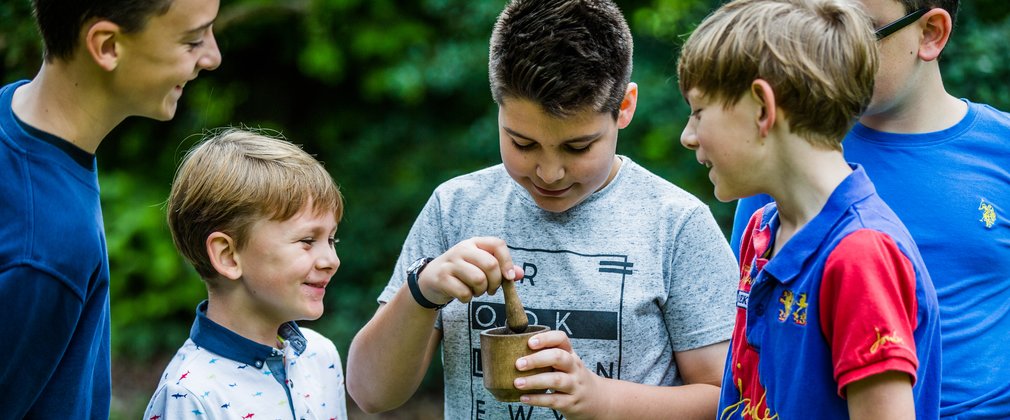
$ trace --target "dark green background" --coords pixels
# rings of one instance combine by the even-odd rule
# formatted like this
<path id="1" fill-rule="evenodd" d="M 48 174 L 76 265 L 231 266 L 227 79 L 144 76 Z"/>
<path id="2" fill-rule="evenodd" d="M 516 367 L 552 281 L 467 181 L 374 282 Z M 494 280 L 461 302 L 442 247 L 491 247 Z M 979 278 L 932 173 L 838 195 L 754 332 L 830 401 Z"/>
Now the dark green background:
<path id="1" fill-rule="evenodd" d="M 215 28 L 223 59 L 222 67 L 189 83 L 174 121 L 164 123 L 132 117 L 114 131 L 97 150 L 112 272 L 112 334 L 114 377 L 114 418 L 139 418 L 166 360 L 187 337 L 194 306 L 206 296 L 202 282 L 175 252 L 164 222 L 163 204 L 181 154 L 198 140 L 203 129 L 238 124 L 275 129 L 321 159 L 343 189 L 348 207 L 336 247 L 342 263 L 326 296 L 327 314 L 309 325 L 332 338 L 344 357 L 351 338 L 376 309 L 375 299 L 387 280 L 408 228 L 435 185 L 448 178 L 499 162 L 495 106 L 489 94 L 487 78 L 487 43 L 493 21 L 504 1 L 444 0 L 223 0 Z M 676 87 L 675 54 L 692 27 L 721 2 L 682 0 L 619 1 L 635 36 L 635 80 L 641 91 L 634 123 L 621 132 L 618 151 L 708 202 L 724 230 L 730 229 L 733 205 L 716 202 L 705 171 L 678 141 L 688 110 Z M 947 88 L 952 94 L 1010 110 L 1010 50 L 1006 46 L 1010 29 L 1010 5 L 1000 0 L 966 1 L 954 35 L 941 61 Z M 30 0 L 17 0 L 0 3 L 0 79 L 5 83 L 34 76 L 41 61 L 41 45 L 30 18 Z M 430 374 L 422 390 L 438 392 L 441 378 Z"/>

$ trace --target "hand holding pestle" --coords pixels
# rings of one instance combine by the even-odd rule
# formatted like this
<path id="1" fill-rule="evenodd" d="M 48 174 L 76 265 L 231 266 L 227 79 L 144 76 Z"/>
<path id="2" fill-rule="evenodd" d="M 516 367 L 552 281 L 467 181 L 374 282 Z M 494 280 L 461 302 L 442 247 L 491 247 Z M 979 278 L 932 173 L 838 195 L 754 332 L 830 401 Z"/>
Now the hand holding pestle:
<path id="1" fill-rule="evenodd" d="M 509 329 L 514 333 L 522 333 L 528 328 L 528 319 L 523 306 L 516 291 L 515 282 L 509 279 L 503 279 L 501 286 L 504 292 L 504 297 L 506 309 L 506 323 Z"/>

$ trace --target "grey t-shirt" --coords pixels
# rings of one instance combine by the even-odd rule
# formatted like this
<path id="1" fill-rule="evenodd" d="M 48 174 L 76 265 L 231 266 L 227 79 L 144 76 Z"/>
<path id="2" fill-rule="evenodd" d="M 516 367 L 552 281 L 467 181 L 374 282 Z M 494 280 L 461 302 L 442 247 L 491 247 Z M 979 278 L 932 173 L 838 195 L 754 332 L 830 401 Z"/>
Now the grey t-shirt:
<path id="1" fill-rule="evenodd" d="M 507 241 L 514 263 L 524 268 L 525 276 L 516 286 L 531 322 L 568 333 L 574 350 L 588 369 L 601 376 L 652 385 L 681 385 L 673 353 L 729 340 L 734 322 L 734 301 L 738 280 L 735 258 L 707 206 L 700 200 L 622 156 L 623 166 L 611 183 L 565 213 L 552 213 L 539 208 L 527 192 L 498 165 L 452 179 L 437 188 L 418 217 L 407 238 L 390 281 L 378 300 L 386 303 L 405 282 L 405 270 L 412 261 L 425 256 L 436 257 L 460 241 L 476 236 L 497 236 Z M 479 334 L 485 329 L 504 325 L 503 294 L 476 297 L 468 305 L 455 301 L 443 309 L 436 327 L 442 328 L 445 375 L 445 419 L 490 419 L 494 418 L 555 419 L 561 416 L 549 409 L 521 404 L 497 402 L 482 386 Z"/>

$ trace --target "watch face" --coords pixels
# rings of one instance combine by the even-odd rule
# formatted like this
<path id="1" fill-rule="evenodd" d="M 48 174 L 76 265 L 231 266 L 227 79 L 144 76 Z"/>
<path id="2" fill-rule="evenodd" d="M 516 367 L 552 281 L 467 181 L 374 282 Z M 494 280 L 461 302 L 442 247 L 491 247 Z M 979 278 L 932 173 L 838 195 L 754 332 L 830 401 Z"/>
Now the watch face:
<path id="1" fill-rule="evenodd" d="M 416 260 L 408 267 L 407 271 L 410 272 L 414 272 L 416 271 L 427 262 L 427 258 L 421 258 L 417 260 Z"/>

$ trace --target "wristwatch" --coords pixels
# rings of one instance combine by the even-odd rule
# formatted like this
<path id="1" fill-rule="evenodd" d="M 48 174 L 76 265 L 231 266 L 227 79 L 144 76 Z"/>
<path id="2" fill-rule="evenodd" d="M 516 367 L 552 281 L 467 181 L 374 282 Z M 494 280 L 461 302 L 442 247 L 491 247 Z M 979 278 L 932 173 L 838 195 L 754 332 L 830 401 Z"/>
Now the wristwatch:
<path id="1" fill-rule="evenodd" d="M 436 304 L 427 299 L 421 292 L 418 282 L 419 275 L 424 268 L 434 259 L 430 257 L 424 257 L 413 262 L 407 269 L 407 283 L 414 300 L 421 306 L 425 308 L 434 309 L 438 310 L 446 306 L 450 301 L 443 304 Z"/>

